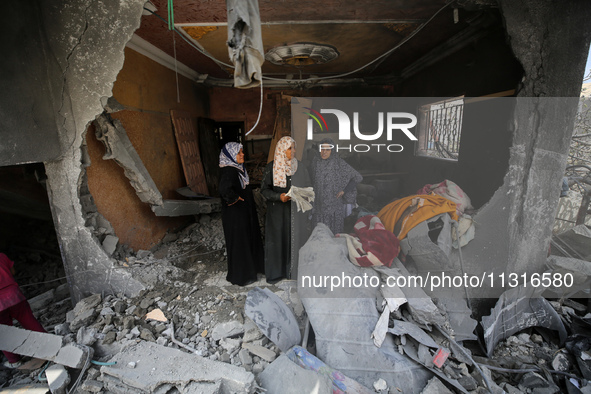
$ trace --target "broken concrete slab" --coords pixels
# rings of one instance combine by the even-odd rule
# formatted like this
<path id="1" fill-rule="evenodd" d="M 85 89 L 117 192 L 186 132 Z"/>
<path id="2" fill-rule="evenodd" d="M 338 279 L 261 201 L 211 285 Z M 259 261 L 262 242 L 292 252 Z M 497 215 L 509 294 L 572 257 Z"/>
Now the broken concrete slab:
<path id="1" fill-rule="evenodd" d="M 252 342 L 256 340 L 261 339 L 264 335 L 259 329 L 256 325 L 251 319 L 247 317 L 247 319 L 245 319 L 244 330 L 244 334 L 242 338 L 243 342 Z"/>
<path id="2" fill-rule="evenodd" d="M 521 378 L 519 382 L 519 386 L 523 388 L 535 389 L 540 388 L 546 388 L 550 386 L 549 382 L 539 374 L 535 372 L 526 372 Z"/>
<path id="3" fill-rule="evenodd" d="M 36 332 L 19 328 L 12 326 L 0 325 L 0 350 L 7 351 L 17 354 L 27 356 L 49 360 L 53 360 L 57 355 L 63 345 L 63 337 L 51 334 Z"/>
<path id="4" fill-rule="evenodd" d="M 26 330 L 12 326 L 0 325 L 0 350 L 7 351 L 17 354 L 52 361 L 73 368 L 80 369 L 88 361 L 92 358 L 93 352 L 92 348 L 87 347 L 74 344 L 68 344 L 63 347 L 64 338 L 58 335 L 37 332 Z"/>
<path id="5" fill-rule="evenodd" d="M 515 333 L 529 327 L 539 326 L 558 331 L 561 343 L 564 343 L 567 335 L 566 330 L 558 314 L 545 298 L 538 297 L 545 288 L 535 288 L 531 286 L 527 287 L 519 287 L 511 289 L 503 293 L 489 316 L 483 316 L 481 323 L 484 330 L 484 337 L 487 348 L 487 355 L 490 357 L 497 343 Z"/>
<path id="6" fill-rule="evenodd" d="M 76 342 L 81 345 L 92 346 L 97 340 L 97 336 L 96 336 L 98 332 L 96 328 L 92 327 L 86 327 L 82 326 L 78 331 L 76 335 Z"/>
<path id="7" fill-rule="evenodd" d="M 117 365 L 101 367 L 102 380 L 105 384 L 106 389 L 116 393 L 125 393 L 124 389 L 141 393 L 152 393 L 168 383 L 183 393 L 193 392 L 212 385 L 219 385 L 219 394 L 244 393 L 253 393 L 255 386 L 254 375 L 242 368 L 204 358 L 150 342 L 143 341 L 125 348 L 110 360 Z M 136 367 L 132 369 L 125 367 L 130 362 L 136 362 Z M 189 390 L 187 385 L 194 381 L 194 389 Z"/>
<path id="8" fill-rule="evenodd" d="M 326 375 L 320 374 L 313 371 L 304 369 L 293 362 L 285 355 L 282 355 L 271 363 L 258 377 L 259 384 L 270 393 L 298 394 L 304 393 L 333 394 L 333 384 L 331 379 Z"/>
<path id="9" fill-rule="evenodd" d="M 221 211 L 221 199 L 217 198 L 209 198 L 211 199 L 199 200 L 163 200 L 162 205 L 153 205 L 151 208 L 156 216 L 164 216 L 171 217 L 193 215 L 206 214 Z"/>
<path id="10" fill-rule="evenodd" d="M 263 289 L 256 287 L 249 291 L 245 304 L 245 312 L 247 316 L 251 318 L 265 336 L 275 344 L 280 349 L 285 352 L 301 342 L 301 334 L 299 330 L 297 321 L 291 309 L 275 294 L 268 289 Z"/>
<path id="11" fill-rule="evenodd" d="M 242 365 L 245 366 L 252 365 L 253 361 L 251 356 L 250 355 L 249 351 L 245 349 L 241 349 L 238 353 L 239 358 Z"/>
<path id="12" fill-rule="evenodd" d="M 211 332 L 211 336 L 213 340 L 217 341 L 223 338 L 231 337 L 236 337 L 244 333 L 244 326 L 239 322 L 233 319 L 232 321 L 221 323 L 215 326 Z"/>
<path id="13" fill-rule="evenodd" d="M 61 348 L 56 356 L 53 361 L 56 363 L 67 366 L 72 368 L 79 369 L 83 368 L 92 358 L 94 353 L 94 349 L 90 347 L 71 343 Z"/>
<path id="14" fill-rule="evenodd" d="M 70 377 L 67 371 L 64 366 L 55 364 L 51 366 L 45 370 L 45 374 L 50 390 L 52 394 L 65 394 L 67 390 L 67 387 L 70 382 Z"/>
<path id="15" fill-rule="evenodd" d="M 265 347 L 249 343 L 242 343 L 242 347 L 250 352 L 255 355 L 266 361 L 271 362 L 277 357 L 276 353 L 269 349 Z"/>
<path id="16" fill-rule="evenodd" d="M 107 113 L 103 113 L 94 120 L 96 138 L 104 144 L 106 152 L 103 158 L 105 160 L 113 159 L 117 164 L 123 168 L 125 176 L 129 179 L 131 185 L 142 202 L 148 203 L 151 205 L 162 205 L 162 195 L 144 165 L 140 157 L 130 141 L 122 124 L 118 119 L 112 119 Z"/>
<path id="17" fill-rule="evenodd" d="M 102 299 L 100 294 L 93 294 L 77 302 L 73 310 L 74 314 L 77 315 L 85 311 L 94 309 L 101 303 Z"/>
<path id="18" fill-rule="evenodd" d="M 70 330 L 76 333 L 78 329 L 84 326 L 86 326 L 93 322 L 98 314 L 98 311 L 92 309 L 88 309 L 76 315 L 70 323 Z"/>
<path id="19" fill-rule="evenodd" d="M 434 298 L 437 298 L 438 302 L 438 308 L 444 311 L 448 319 L 450 326 L 454 332 L 454 336 L 457 341 L 473 340 L 477 340 L 477 336 L 473 333 L 478 323 L 476 320 L 471 317 L 472 311 L 468 306 L 463 289 L 453 289 L 454 296 L 445 296 L 442 294 L 433 293 Z"/>
<path id="20" fill-rule="evenodd" d="M 115 252 L 117 245 L 119 242 L 119 238 L 115 236 L 111 235 L 107 235 L 104 240 L 103 239 L 102 245 L 105 251 L 109 256 L 113 254 Z"/>

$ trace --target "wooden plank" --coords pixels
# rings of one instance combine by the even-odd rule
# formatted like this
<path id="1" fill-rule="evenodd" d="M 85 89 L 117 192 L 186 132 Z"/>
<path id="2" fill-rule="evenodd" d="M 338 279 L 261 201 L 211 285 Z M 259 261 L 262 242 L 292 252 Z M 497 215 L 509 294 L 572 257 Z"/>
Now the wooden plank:
<path id="1" fill-rule="evenodd" d="M 171 110 L 170 112 L 179 151 L 183 167 L 185 178 L 188 185 L 194 192 L 209 195 L 206 179 L 201 159 L 199 147 L 196 122 L 189 112 L 175 110 Z"/>
<path id="2" fill-rule="evenodd" d="M 197 124 L 198 128 L 199 147 L 201 155 L 206 181 L 210 196 L 218 196 L 219 178 L 219 157 L 220 151 L 219 140 L 215 133 L 215 121 L 207 118 L 198 118 Z"/>

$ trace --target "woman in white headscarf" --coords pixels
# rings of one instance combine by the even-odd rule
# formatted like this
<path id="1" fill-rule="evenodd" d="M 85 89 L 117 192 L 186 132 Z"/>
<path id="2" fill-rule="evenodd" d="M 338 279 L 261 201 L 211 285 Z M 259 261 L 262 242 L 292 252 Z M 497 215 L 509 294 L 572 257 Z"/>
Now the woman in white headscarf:
<path id="1" fill-rule="evenodd" d="M 275 149 L 274 160 L 267 164 L 265 170 L 261 187 L 261 192 L 267 201 L 267 207 L 265 227 L 265 274 L 267 282 L 273 284 L 284 278 L 292 278 L 292 261 L 297 262 L 296 246 L 292 254 L 292 242 L 299 244 L 306 228 L 305 223 L 297 222 L 293 240 L 292 236 L 291 205 L 290 198 L 287 194 L 292 186 L 292 179 L 297 186 L 310 186 L 308 176 L 304 166 L 298 166 L 298 162 L 295 156 L 296 152 L 295 141 L 290 137 L 283 137 L 278 142 Z"/>
<path id="2" fill-rule="evenodd" d="M 219 190 L 222 201 L 222 222 L 226 244 L 228 268 L 226 279 L 233 284 L 242 286 L 257 281 L 257 273 L 263 273 L 264 254 L 260 230 L 253 194 L 249 184 L 249 177 L 244 166 L 244 155 L 241 144 L 234 142 L 229 142 L 222 149 L 220 153 L 220 179 Z"/>

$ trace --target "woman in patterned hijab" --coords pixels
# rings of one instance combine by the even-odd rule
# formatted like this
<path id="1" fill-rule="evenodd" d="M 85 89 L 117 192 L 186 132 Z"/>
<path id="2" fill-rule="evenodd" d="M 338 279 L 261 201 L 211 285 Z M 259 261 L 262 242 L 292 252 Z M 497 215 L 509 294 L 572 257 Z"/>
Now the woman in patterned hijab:
<path id="1" fill-rule="evenodd" d="M 275 151 L 273 165 L 273 185 L 284 188 L 286 187 L 286 176 L 292 176 L 297 170 L 298 166 L 298 162 L 295 156 L 295 140 L 292 138 L 287 136 L 280 139 L 276 146 Z"/>
<path id="2" fill-rule="evenodd" d="M 240 163 L 237 162 L 237 155 L 242 152 L 243 145 L 237 142 L 228 142 L 222 149 L 220 153 L 219 160 L 219 164 L 220 168 L 229 166 L 237 169 L 240 179 L 241 184 L 243 189 L 249 184 L 249 177 L 244 165 L 244 160 Z"/>
<path id="3" fill-rule="evenodd" d="M 256 208 L 253 194 L 249 184 L 249 178 L 244 166 L 244 153 L 242 149 L 242 145 L 236 142 L 229 142 L 222 149 L 219 156 L 220 176 L 219 192 L 222 199 L 222 222 L 226 244 L 228 271 L 226 278 L 230 283 L 242 286 L 257 281 L 257 274 L 263 272 L 264 253 Z"/>
<path id="4" fill-rule="evenodd" d="M 297 256 L 292 256 L 292 227 L 296 228 L 293 239 L 295 243 L 300 237 L 299 224 L 292 226 L 292 216 L 290 198 L 287 194 L 292 186 L 292 178 L 297 186 L 310 186 L 305 166 L 298 167 L 296 156 L 295 142 L 293 138 L 286 136 L 279 140 L 275 149 L 274 160 L 266 165 L 261 188 L 261 192 L 267 201 L 267 208 L 265 226 L 265 274 L 267 282 L 273 284 L 284 278 L 291 278 L 292 261 L 297 261 Z M 298 248 L 294 247 L 294 254 Z"/>

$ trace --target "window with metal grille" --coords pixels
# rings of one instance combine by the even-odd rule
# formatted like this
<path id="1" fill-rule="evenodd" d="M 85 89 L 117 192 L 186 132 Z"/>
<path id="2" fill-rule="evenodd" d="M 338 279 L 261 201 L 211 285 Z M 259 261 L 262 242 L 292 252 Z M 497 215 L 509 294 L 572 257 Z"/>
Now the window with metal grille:
<path id="1" fill-rule="evenodd" d="M 462 126 L 464 102 L 463 96 L 455 98 L 425 105 L 419 108 L 419 129 L 418 142 L 416 151 L 416 155 L 458 161 Z"/>

